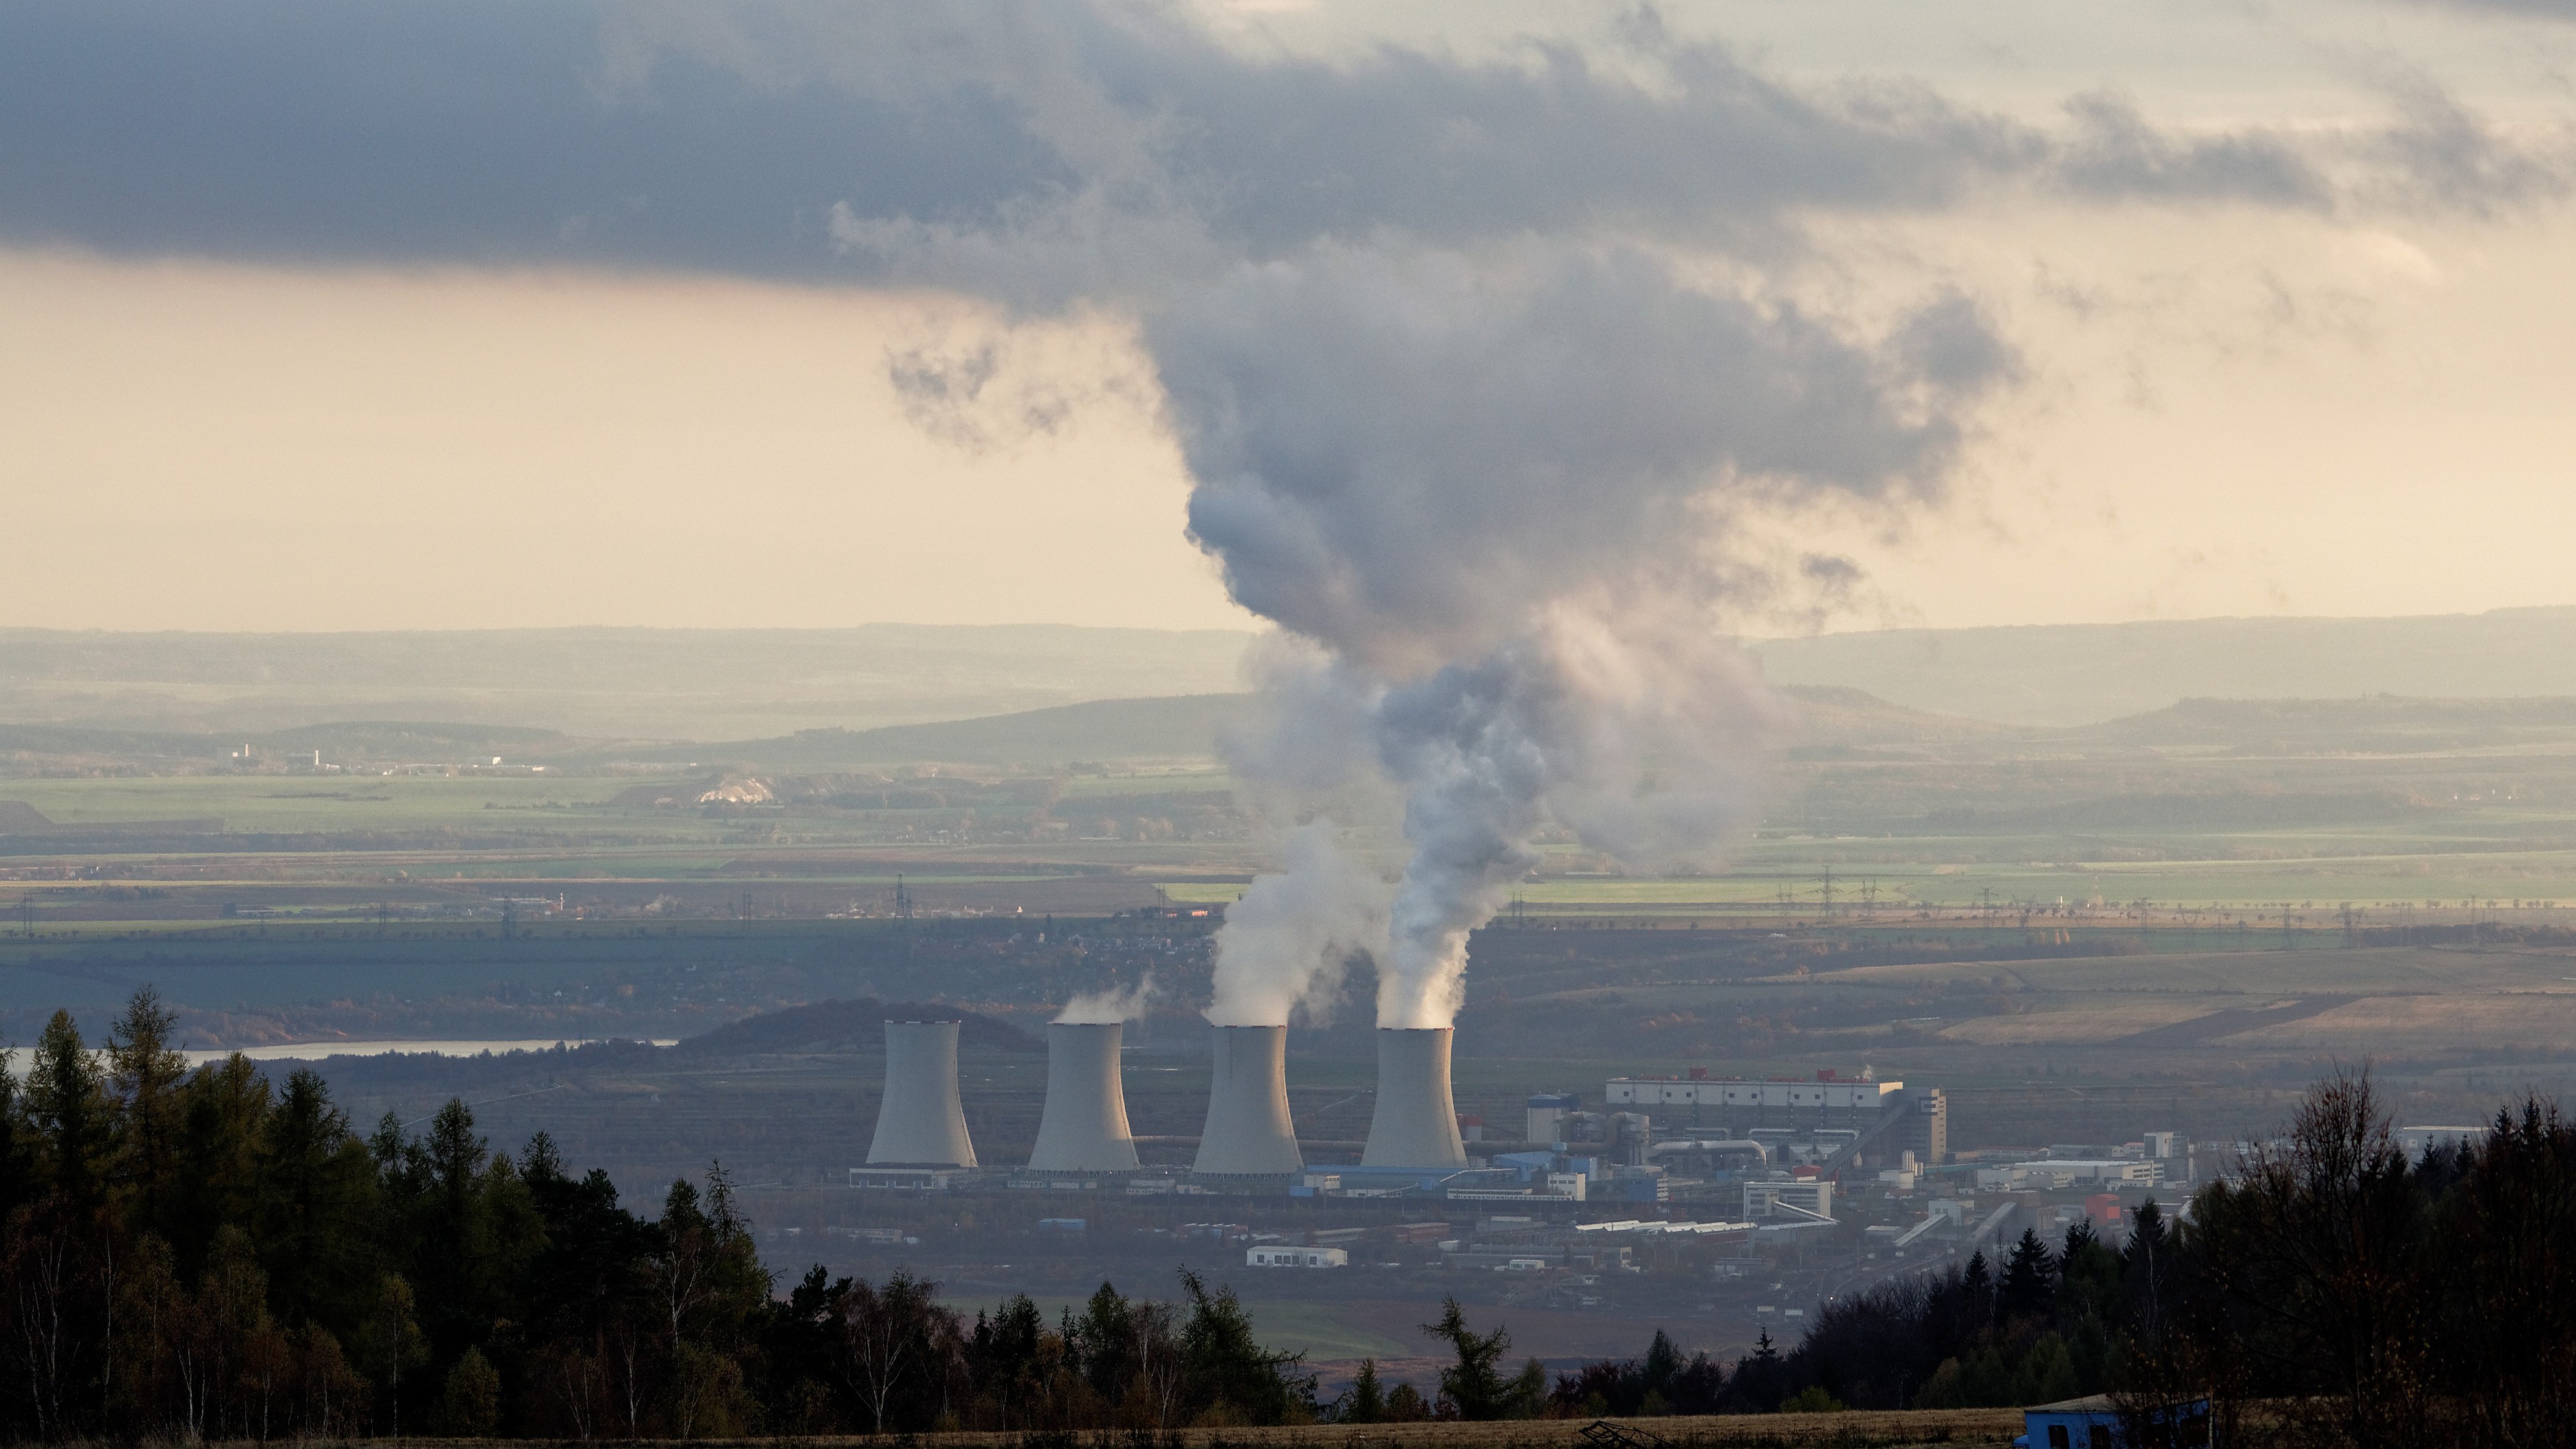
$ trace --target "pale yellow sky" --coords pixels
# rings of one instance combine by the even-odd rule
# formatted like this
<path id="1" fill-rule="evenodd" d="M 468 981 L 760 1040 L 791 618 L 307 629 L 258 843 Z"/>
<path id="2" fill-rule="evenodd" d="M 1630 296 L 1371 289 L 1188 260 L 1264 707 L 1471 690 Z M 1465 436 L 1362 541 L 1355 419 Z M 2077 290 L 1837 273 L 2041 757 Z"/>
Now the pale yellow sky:
<path id="1" fill-rule="evenodd" d="M 1032 621 L 1166 627 L 1244 624 L 1183 530 L 1179 460 L 1137 389 L 1097 385 L 1133 360 L 1114 327 L 1023 340 L 1024 371 L 1062 374 L 1074 407 L 1056 431 L 997 436 L 975 448 L 929 435 L 906 418 L 886 378 L 889 349 L 973 346 L 990 331 L 982 309 L 937 298 L 652 276 L 270 269 L 0 253 L 0 464 L 19 548 L 0 578 L 0 622 L 18 626 L 217 629 L 486 628 L 592 623 L 714 627 Z"/>
<path id="2" fill-rule="evenodd" d="M 1996 304 L 2029 356 L 2029 381 L 1992 410 L 1955 504 L 1893 545 L 1853 539 L 1896 621 L 1957 625 L 2262 614 L 2380 615 L 2576 603 L 2564 542 L 2576 533 L 2576 406 L 2576 220 L 2565 210 L 2490 223 L 2384 227 L 2219 211 L 2183 215 L 2138 208 L 2088 214 L 2011 215 L 1910 226 L 1877 262 L 1899 272 L 1898 247 L 1955 267 Z"/>
<path id="3" fill-rule="evenodd" d="M 1249 624 L 1181 531 L 1185 482 L 1141 360 L 1115 317 L 1005 333 L 988 308 L 951 299 L 643 275 L 283 269 L 0 252 L 0 461 L 20 548 L 0 580 L 0 623 L 136 629 L 342 629 L 599 623 L 720 626 L 1032 620 L 1173 627 Z M 1828 535 L 1868 564 L 1876 595 L 1834 626 L 2042 622 L 2251 613 L 2390 614 L 2576 602 L 2561 542 L 2576 532 L 2576 279 L 2567 212 L 2396 229 L 2256 212 L 2127 209 L 1963 215 L 1850 230 L 1833 238 L 1807 282 L 1835 300 L 1963 277 L 2028 353 L 2029 381 L 1989 410 L 1959 498 L 1892 540 L 1860 527 Z M 906 415 L 886 379 L 891 351 L 966 351 L 1000 338 L 1007 365 L 986 393 L 984 437 L 935 437 Z M 1013 422 L 1033 409 L 1062 416 L 1051 432 Z"/>

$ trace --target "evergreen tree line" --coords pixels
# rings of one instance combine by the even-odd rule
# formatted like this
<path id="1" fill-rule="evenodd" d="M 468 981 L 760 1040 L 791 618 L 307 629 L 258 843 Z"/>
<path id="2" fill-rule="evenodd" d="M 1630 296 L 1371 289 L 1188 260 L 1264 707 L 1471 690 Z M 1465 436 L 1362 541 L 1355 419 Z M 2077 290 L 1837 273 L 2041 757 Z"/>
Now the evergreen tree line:
<path id="1" fill-rule="evenodd" d="M 516 1156 L 492 1151 L 459 1100 L 418 1125 L 387 1119 L 362 1138 L 310 1070 L 274 1085 L 241 1055 L 193 1069 L 169 1046 L 174 1018 L 148 989 L 137 994 L 95 1054 L 66 1012 L 55 1014 L 18 1083 L 0 1069 L 0 1439 L 248 1439 L 413 1434 L 628 1438 L 979 1429 L 1016 1431 L 1286 1423 L 1316 1418 L 1315 1376 L 1261 1346 L 1235 1297 L 1183 1272 L 1178 1304 L 1126 1298 L 1105 1283 L 1083 1309 L 1049 1326 L 1025 1295 L 968 1320 L 942 1304 L 930 1282 L 833 1280 L 818 1266 L 780 1295 L 722 1169 L 673 1183 L 654 1216 L 629 1211 L 603 1171 L 573 1175 L 541 1132 Z"/>
<path id="2" fill-rule="evenodd" d="M 2553 1102 L 2532 1095 L 2502 1110 L 2478 1139 L 2411 1159 L 2400 1148 L 2369 1075 L 2339 1074 L 2309 1091 L 2282 1137 L 2253 1151 L 2233 1176 L 2202 1186 L 2179 1222 L 2142 1203 L 2116 1250 L 2082 1222 L 2053 1244 L 2027 1230 L 1998 1264 L 1978 1253 L 1964 1266 L 1887 1283 L 1823 1306 L 1799 1345 L 1782 1355 L 1765 1343 L 1726 1371 L 1700 1357 L 1685 1363 L 1661 1333 L 1644 1360 L 1592 1365 L 1557 1380 L 1557 1412 L 1690 1413 L 1826 1407 L 1907 1408 L 2026 1405 L 2106 1392 L 2129 1418 L 2134 1443 L 2154 1443 L 2153 1412 L 2174 1401 L 2208 1398 L 2220 1442 L 2246 1442 L 2248 1427 L 2284 1442 L 2412 1449 L 2412 1445 L 2576 1446 L 2576 1129 Z"/>
<path id="3" fill-rule="evenodd" d="M 191 1070 L 169 1044 L 173 1018 L 143 990 L 93 1056 L 67 1013 L 54 1016 L 18 1083 L 0 1071 L 0 1438 L 519 1435 L 586 1439 L 969 1429 L 1046 1432 L 1276 1424 L 2027 1404 L 2104 1391 L 2140 1415 L 2171 1398 L 2210 1398 L 2223 1443 L 2241 1436 L 2255 1400 L 2296 1402 L 2289 1438 L 2361 1446 L 2576 1444 L 2576 1126 L 2537 1096 L 2504 1111 L 2477 1141 L 2408 1159 L 2365 1073 L 2319 1083 L 2279 1139 L 2197 1194 L 2180 1223 L 2143 1204 L 2116 1250 L 2082 1223 L 2053 1243 L 2027 1231 L 2004 1257 L 1887 1283 L 1823 1306 L 1801 1342 L 1784 1354 L 1767 1338 L 1729 1365 L 1682 1352 L 1660 1331 L 1644 1356 L 1550 1377 L 1535 1360 L 1508 1371 L 1508 1333 L 1472 1329 L 1454 1300 L 1424 1332 L 1453 1350 L 1434 1393 L 1381 1384 L 1373 1364 L 1329 1404 L 1296 1356 L 1265 1350 L 1235 1296 L 1183 1271 L 1176 1302 L 1125 1297 L 1108 1285 L 1051 1325 L 1024 1295 L 966 1318 L 921 1279 L 833 1280 L 819 1266 L 779 1294 L 722 1170 L 673 1183 L 653 1216 L 627 1210 L 604 1172 L 573 1175 L 541 1133 L 515 1156 L 492 1151 L 459 1100 L 417 1125 L 387 1119 L 362 1138 L 309 1070 L 274 1085 L 239 1055 Z"/>

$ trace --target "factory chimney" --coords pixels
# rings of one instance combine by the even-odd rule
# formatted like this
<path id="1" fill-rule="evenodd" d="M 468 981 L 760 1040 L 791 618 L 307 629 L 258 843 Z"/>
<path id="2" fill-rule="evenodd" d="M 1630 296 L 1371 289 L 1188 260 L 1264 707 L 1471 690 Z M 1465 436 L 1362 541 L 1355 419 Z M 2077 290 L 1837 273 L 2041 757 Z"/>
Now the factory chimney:
<path id="1" fill-rule="evenodd" d="M 885 1023 L 887 1053 L 885 1086 L 877 1125 L 867 1161 L 871 1165 L 975 1167 L 977 1161 L 962 1112 L 958 1081 L 959 1022 L 889 1022 Z"/>
<path id="2" fill-rule="evenodd" d="M 1379 1073 L 1375 1111 L 1360 1163 L 1364 1167 L 1465 1167 L 1467 1162 L 1457 1125 L 1451 1082 L 1452 1028 L 1379 1028 Z"/>
<path id="3" fill-rule="evenodd" d="M 1285 1085 L 1285 1025 L 1214 1026 L 1212 1079 L 1208 1110 L 1193 1171 L 1203 1176 L 1294 1175 L 1303 1165 L 1290 1114 Z"/>
<path id="4" fill-rule="evenodd" d="M 1034 1171 L 1075 1172 L 1134 1170 L 1139 1164 L 1124 1103 L 1120 1064 L 1123 1023 L 1057 1023 L 1048 1027 L 1049 1071 L 1047 1095 L 1029 1168 Z"/>

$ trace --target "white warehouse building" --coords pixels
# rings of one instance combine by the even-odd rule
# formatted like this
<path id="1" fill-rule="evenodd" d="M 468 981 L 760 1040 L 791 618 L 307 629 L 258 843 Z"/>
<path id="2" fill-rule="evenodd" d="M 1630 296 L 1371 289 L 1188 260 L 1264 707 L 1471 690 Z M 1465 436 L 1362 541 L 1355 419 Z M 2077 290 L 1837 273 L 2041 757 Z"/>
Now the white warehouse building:
<path id="1" fill-rule="evenodd" d="M 1816 1221 L 1831 1221 L 1833 1183 L 1827 1178 L 1815 1177 L 1795 1180 L 1749 1182 L 1744 1184 L 1742 1214 L 1746 1219 L 1767 1219 L 1786 1217 Z"/>
<path id="2" fill-rule="evenodd" d="M 1604 1101 L 1611 1109 L 1647 1112 L 1662 1129 L 1721 1129 L 1714 1135 L 1771 1143 L 1809 1141 L 1828 1151 L 1856 1152 L 1865 1146 L 1878 1156 L 1910 1149 L 1927 1166 L 1948 1160 L 1946 1095 L 1938 1088 L 1907 1089 L 1902 1081 L 1855 1080 L 1820 1074 L 1818 1080 L 1691 1077 L 1614 1078 L 1605 1083 Z"/>
<path id="3" fill-rule="evenodd" d="M 1308 1247 L 1270 1245 L 1253 1247 L 1247 1250 L 1247 1266 L 1259 1267 L 1333 1268 L 1347 1266 L 1349 1259 L 1346 1249 L 1334 1247 Z"/>

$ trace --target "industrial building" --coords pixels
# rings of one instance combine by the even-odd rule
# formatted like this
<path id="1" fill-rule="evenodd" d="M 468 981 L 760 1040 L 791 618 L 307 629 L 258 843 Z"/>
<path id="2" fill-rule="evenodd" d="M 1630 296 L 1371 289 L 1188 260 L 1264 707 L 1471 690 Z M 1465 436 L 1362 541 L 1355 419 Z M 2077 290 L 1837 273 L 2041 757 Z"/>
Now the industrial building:
<path id="1" fill-rule="evenodd" d="M 1246 1262 L 1248 1266 L 1259 1267 L 1330 1268 L 1347 1266 L 1349 1259 L 1347 1250 L 1336 1247 L 1308 1247 L 1276 1245 L 1255 1246 L 1247 1250 Z"/>
<path id="2" fill-rule="evenodd" d="M 1742 1217 L 1757 1221 L 1786 1217 L 1796 1220 L 1823 1222 L 1832 1222 L 1833 1182 L 1829 1179 L 1818 1176 L 1780 1181 L 1746 1182 L 1742 1188 Z"/>
<path id="3" fill-rule="evenodd" d="M 1892 1160 L 1909 1149 L 1922 1163 L 1939 1164 L 1948 1158 L 1947 1099 L 1938 1087 L 1908 1090 L 1903 1082 L 1841 1079 L 1831 1071 L 1820 1072 L 1815 1080 L 1713 1078 L 1697 1068 L 1687 1077 L 1611 1079 L 1605 1086 L 1605 1103 L 1651 1114 L 1661 1130 L 1673 1138 L 1761 1142 L 1776 1162 L 1786 1157 L 1835 1167 L 1864 1158 Z"/>
<path id="4" fill-rule="evenodd" d="M 1975 1180 L 1978 1191 L 2051 1191 L 2096 1184 L 2113 1188 L 2160 1185 L 2163 1181 L 2161 1164 L 2147 1159 L 2049 1159 L 1976 1168 Z"/>
<path id="5" fill-rule="evenodd" d="M 1537 1143 L 1550 1143 L 1572 1141 L 1562 1129 L 1568 1115 L 1580 1109 L 1579 1097 L 1572 1093 L 1540 1093 L 1531 1095 L 1527 1100 L 1525 1141 Z"/>

